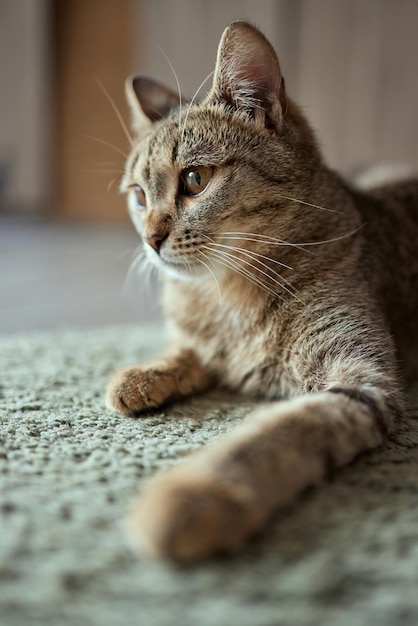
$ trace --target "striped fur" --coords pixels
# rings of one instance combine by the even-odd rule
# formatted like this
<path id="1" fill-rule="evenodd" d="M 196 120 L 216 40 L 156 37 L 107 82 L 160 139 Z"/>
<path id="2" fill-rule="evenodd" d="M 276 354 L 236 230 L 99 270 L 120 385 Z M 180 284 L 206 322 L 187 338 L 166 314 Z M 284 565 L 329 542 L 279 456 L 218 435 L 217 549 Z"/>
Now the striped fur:
<path id="1" fill-rule="evenodd" d="M 107 404 L 126 415 L 136 415 L 214 385 L 269 401 L 224 440 L 156 478 L 142 495 L 130 518 L 133 541 L 152 553 L 186 561 L 237 550 L 266 524 L 273 512 L 293 501 L 307 486 L 319 484 L 328 472 L 351 461 L 357 454 L 377 446 L 396 429 L 402 417 L 402 375 L 408 380 L 418 375 L 418 305 L 418 182 L 414 180 L 366 192 L 353 189 L 323 163 L 312 131 L 294 103 L 286 97 L 281 70 L 274 51 L 262 34 L 246 23 L 234 23 L 225 32 L 219 47 L 213 87 L 204 101 L 180 104 L 173 94 L 146 79 L 137 78 L 128 86 L 137 136 L 123 180 L 133 221 L 146 243 L 158 238 L 160 249 L 144 244 L 149 261 L 158 266 L 164 279 L 163 304 L 171 341 L 169 353 L 153 363 L 117 371 L 108 388 Z M 197 197 L 183 194 L 181 177 L 186 167 L 207 166 L 214 170 L 209 186 Z M 135 185 L 140 185 L 146 195 L 146 209 L 136 204 Z"/>

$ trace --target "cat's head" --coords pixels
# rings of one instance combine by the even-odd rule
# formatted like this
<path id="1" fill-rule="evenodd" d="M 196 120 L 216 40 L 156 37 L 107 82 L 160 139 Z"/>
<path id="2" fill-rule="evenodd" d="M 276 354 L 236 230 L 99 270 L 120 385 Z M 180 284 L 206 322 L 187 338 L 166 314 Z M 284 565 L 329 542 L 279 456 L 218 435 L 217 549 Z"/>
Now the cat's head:
<path id="1" fill-rule="evenodd" d="M 122 184 L 122 190 L 127 192 L 130 215 L 143 240 L 149 258 L 168 273 L 185 278 L 210 276 L 212 272 L 233 270 L 234 261 L 228 257 L 228 250 L 221 247 L 235 237 L 234 246 L 251 247 L 250 234 L 270 235 L 286 239 L 292 231 L 294 213 L 298 208 L 287 198 L 309 194 L 309 173 L 317 159 L 315 143 L 310 129 L 292 102 L 288 101 L 278 59 L 271 45 L 257 29 L 243 22 L 236 22 L 226 29 L 220 42 L 212 88 L 203 101 L 180 102 L 177 95 L 151 79 L 136 77 L 128 81 L 127 90 L 136 135 Z"/>

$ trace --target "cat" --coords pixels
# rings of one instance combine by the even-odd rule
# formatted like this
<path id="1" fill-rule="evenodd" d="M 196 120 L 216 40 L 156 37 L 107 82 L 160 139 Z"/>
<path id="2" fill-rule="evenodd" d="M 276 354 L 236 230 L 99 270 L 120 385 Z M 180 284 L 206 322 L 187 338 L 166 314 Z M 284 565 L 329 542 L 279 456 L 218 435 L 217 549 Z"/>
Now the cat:
<path id="1" fill-rule="evenodd" d="M 141 496 L 130 517 L 130 531 L 136 544 L 149 553 L 187 563 L 221 553 L 235 553 L 264 528 L 275 511 L 293 502 L 306 488 L 320 484 L 329 472 L 352 461 L 358 455 L 379 445 L 396 431 L 403 417 L 403 386 L 418 375 L 418 180 L 410 180 L 366 192 L 356 190 L 324 164 L 311 127 L 287 94 L 276 52 L 261 32 L 246 22 L 233 22 L 220 40 L 212 87 L 204 99 L 182 104 L 177 95 L 149 78 L 135 77 L 126 84 L 136 137 L 121 186 L 127 192 L 130 215 L 143 240 L 148 260 L 158 267 L 163 278 L 163 306 L 170 338 L 169 352 L 149 364 L 120 369 L 108 383 L 107 406 L 129 416 L 140 416 L 165 404 L 216 386 L 265 401 L 235 431 L 154 478 Z"/>

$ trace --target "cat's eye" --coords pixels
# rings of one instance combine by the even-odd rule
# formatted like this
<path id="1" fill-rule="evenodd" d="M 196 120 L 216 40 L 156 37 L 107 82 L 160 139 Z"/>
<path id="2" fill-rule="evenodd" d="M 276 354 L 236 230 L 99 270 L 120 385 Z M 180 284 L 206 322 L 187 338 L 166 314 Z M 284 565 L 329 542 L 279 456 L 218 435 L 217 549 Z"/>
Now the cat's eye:
<path id="1" fill-rule="evenodd" d="M 183 171 L 181 176 L 183 185 L 183 190 L 184 194 L 194 196 L 198 195 L 205 190 L 211 180 L 213 173 L 213 169 L 205 166 L 197 166 L 188 168 Z"/>
<path id="2" fill-rule="evenodd" d="M 146 198 L 145 194 L 143 190 L 139 185 L 134 185 L 134 189 L 136 204 L 138 210 L 144 210 L 146 207 Z"/>

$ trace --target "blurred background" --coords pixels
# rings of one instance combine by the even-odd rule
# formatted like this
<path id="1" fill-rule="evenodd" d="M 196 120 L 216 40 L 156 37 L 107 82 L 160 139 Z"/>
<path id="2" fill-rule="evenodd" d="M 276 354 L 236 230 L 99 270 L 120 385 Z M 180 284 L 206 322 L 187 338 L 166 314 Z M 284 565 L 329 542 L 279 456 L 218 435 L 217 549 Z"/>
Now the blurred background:
<path id="1" fill-rule="evenodd" d="M 418 168 L 418 37 L 418 1 L 412 0 L 209 0 L 0 0 L 0 332 L 134 322 L 159 318 L 158 297 L 154 283 L 149 287 L 135 268 L 129 273 L 139 241 L 127 217 L 124 199 L 118 194 L 118 185 L 129 144 L 107 94 L 128 123 L 129 117 L 124 98 L 124 79 L 133 72 L 151 75 L 176 89 L 176 83 L 170 64 L 176 69 L 183 93 L 191 96 L 214 66 L 218 41 L 225 26 L 235 19 L 249 19 L 264 31 L 278 51 L 289 94 L 301 104 L 317 132 L 328 162 L 347 175 L 375 163 L 403 163 Z"/>

